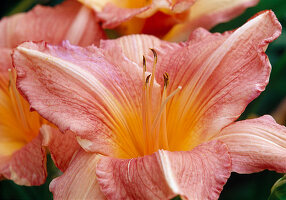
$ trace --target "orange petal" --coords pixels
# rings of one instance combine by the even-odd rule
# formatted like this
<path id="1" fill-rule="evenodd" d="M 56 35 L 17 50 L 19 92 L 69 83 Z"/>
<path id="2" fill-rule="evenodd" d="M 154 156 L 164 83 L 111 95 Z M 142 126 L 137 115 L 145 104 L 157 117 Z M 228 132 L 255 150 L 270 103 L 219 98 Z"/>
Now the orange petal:
<path id="1" fill-rule="evenodd" d="M 178 195 L 188 199 L 217 199 L 230 174 L 231 166 L 230 158 L 226 146 L 219 142 L 210 142 L 199 146 L 188 152 L 172 152 L 161 150 L 151 155 L 127 160 L 105 157 L 101 158 L 98 163 L 96 172 L 99 184 L 102 191 L 108 199 L 170 199 Z"/>

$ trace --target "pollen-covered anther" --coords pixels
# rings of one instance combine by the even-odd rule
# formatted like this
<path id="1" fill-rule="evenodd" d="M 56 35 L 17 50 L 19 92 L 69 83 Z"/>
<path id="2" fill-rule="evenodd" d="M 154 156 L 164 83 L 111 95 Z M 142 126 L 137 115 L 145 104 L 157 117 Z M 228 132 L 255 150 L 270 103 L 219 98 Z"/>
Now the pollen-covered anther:
<path id="1" fill-rule="evenodd" d="M 150 80 L 151 74 L 149 74 L 146 78 L 145 83 L 148 84 Z"/>
<path id="2" fill-rule="evenodd" d="M 163 74 L 164 82 L 164 88 L 168 88 L 167 87 L 169 83 L 169 76 L 167 72 Z"/>

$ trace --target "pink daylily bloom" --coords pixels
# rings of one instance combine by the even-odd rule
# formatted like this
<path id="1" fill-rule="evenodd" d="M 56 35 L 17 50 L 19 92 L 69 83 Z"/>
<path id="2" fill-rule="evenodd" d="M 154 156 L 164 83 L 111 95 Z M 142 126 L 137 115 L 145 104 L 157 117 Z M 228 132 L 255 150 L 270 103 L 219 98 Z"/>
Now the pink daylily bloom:
<path id="1" fill-rule="evenodd" d="M 96 0 L 78 0 L 87 6 L 94 9 L 98 13 L 98 17 L 103 21 L 103 28 L 116 28 L 122 34 L 127 34 L 142 33 L 155 35 L 169 41 L 181 41 L 186 40 L 190 33 L 198 27 L 202 27 L 209 29 L 220 23 L 225 22 L 239 15 L 247 8 L 256 5 L 259 0 L 147 0 Z"/>
<path id="2" fill-rule="evenodd" d="M 66 42 L 59 46 L 50 45 L 44 42 L 38 43 L 27 42 L 17 47 L 13 55 L 13 62 L 18 74 L 17 86 L 27 98 L 32 108 L 36 110 L 45 118 L 58 126 L 62 132 L 77 134 L 78 142 L 82 148 L 73 158 L 63 175 L 52 181 L 50 188 L 56 199 L 90 198 L 103 199 L 169 199 L 179 195 L 187 199 L 217 199 L 231 172 L 248 173 L 268 169 L 286 173 L 286 128 L 277 124 L 269 115 L 254 119 L 235 122 L 247 105 L 263 91 L 268 83 L 271 67 L 265 51 L 268 44 L 281 34 L 281 26 L 272 11 L 264 11 L 251 19 L 246 24 L 234 31 L 221 34 L 212 34 L 201 28 L 194 31 L 186 43 L 174 43 L 163 41 L 153 36 L 141 35 L 126 36 L 115 40 L 102 40 L 99 48 L 92 46 L 85 48 L 74 46 Z"/>
<path id="3" fill-rule="evenodd" d="M 36 6 L 34 9 L 27 13 L 23 13 L 4 18 L 0 22 L 0 50 L 1 54 L 0 61 L 0 157 L 0 176 L 12 180 L 16 183 L 22 185 L 39 185 L 44 183 L 47 175 L 46 168 L 46 150 L 41 146 L 44 138 L 44 145 L 51 147 L 52 158 L 57 161 L 56 164 L 61 170 L 65 170 L 74 153 L 78 150 L 79 146 L 71 135 L 64 137 L 72 139 L 60 141 L 62 145 L 58 146 L 59 140 L 63 137 L 61 133 L 37 113 L 35 112 L 30 113 L 30 106 L 26 100 L 20 95 L 16 88 L 15 81 L 16 75 L 13 70 L 11 56 L 12 49 L 21 43 L 28 40 L 44 40 L 54 44 L 58 44 L 67 39 L 72 43 L 78 45 L 85 46 L 93 44 L 99 44 L 99 40 L 105 37 L 102 30 L 98 24 L 93 11 L 83 6 L 79 3 L 75 1 L 69 0 L 55 7 Z M 58 154 L 66 152 L 66 157 L 58 159 Z"/>

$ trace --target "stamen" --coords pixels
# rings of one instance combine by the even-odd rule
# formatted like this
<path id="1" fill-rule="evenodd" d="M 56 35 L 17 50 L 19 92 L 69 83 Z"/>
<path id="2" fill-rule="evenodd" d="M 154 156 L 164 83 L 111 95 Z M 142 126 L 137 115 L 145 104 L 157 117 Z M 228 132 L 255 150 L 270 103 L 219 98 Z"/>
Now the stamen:
<path id="1" fill-rule="evenodd" d="M 164 81 L 164 88 L 168 88 L 167 87 L 169 83 L 169 77 L 168 73 L 164 73 L 163 75 Z"/>
<path id="2" fill-rule="evenodd" d="M 150 50 L 152 51 L 154 58 L 153 66 L 152 71 L 152 75 L 150 83 L 150 89 L 151 87 L 150 93 L 150 97 L 152 94 L 152 89 L 154 84 L 155 74 L 156 67 L 157 61 L 157 52 L 153 49 L 151 48 Z"/>
<path id="3" fill-rule="evenodd" d="M 173 96 L 179 92 L 182 88 L 180 85 L 176 90 L 171 93 L 167 98 L 166 96 L 166 99 L 162 101 L 159 112 L 157 114 L 152 126 L 152 129 L 150 130 L 154 130 L 158 123 L 161 115 L 167 103 Z"/>
<path id="4" fill-rule="evenodd" d="M 143 72 L 145 73 L 147 69 L 146 64 L 146 59 L 144 55 L 143 56 Z"/>

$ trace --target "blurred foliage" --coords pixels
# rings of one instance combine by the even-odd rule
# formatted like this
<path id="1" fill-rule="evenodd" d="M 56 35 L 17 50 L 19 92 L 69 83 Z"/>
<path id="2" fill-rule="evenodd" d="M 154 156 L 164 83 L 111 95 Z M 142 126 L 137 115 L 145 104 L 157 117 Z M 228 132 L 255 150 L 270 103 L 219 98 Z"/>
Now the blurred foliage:
<path id="1" fill-rule="evenodd" d="M 286 174 L 285 176 L 278 180 L 273 186 L 271 190 L 271 194 L 268 200 L 285 200 L 286 198 Z"/>
<path id="2" fill-rule="evenodd" d="M 241 118 L 244 119 L 253 116 L 259 116 L 265 114 L 270 114 L 286 96 L 286 33 L 283 29 L 282 35 L 268 47 L 267 54 L 273 67 L 269 84 L 264 92 L 248 106 Z M 271 196 L 269 197 L 271 188 L 272 186 L 282 175 L 277 173 L 268 171 L 267 170 L 259 173 L 244 175 L 233 173 L 225 186 L 219 200 L 263 200 L 269 198 L 269 200 L 280 200 L 285 199 L 285 192 L 283 198 L 281 195 L 286 189 L 285 177 L 279 180 L 273 188 Z M 6 200 L 15 199 L 40 199 L 45 200 L 52 199 L 52 195 L 49 191 L 48 186 L 50 182 L 58 173 L 50 158 L 48 158 L 48 176 L 47 181 L 44 185 L 31 187 L 18 186 L 11 181 L 0 181 L 0 199 Z M 256 7 L 250 8 L 243 14 L 237 18 L 227 23 L 221 24 L 215 27 L 211 32 L 221 32 L 238 28 L 257 12 L 268 9 L 272 9 L 276 15 L 283 27 L 286 27 L 286 0 L 260 0 L 260 2 Z M 1 17 L 28 10 L 37 4 L 54 5 L 63 1 L 64 0 L 5 0 L 1 2 L 0 13 Z M 174 198 L 179 200 L 179 197 Z"/>

